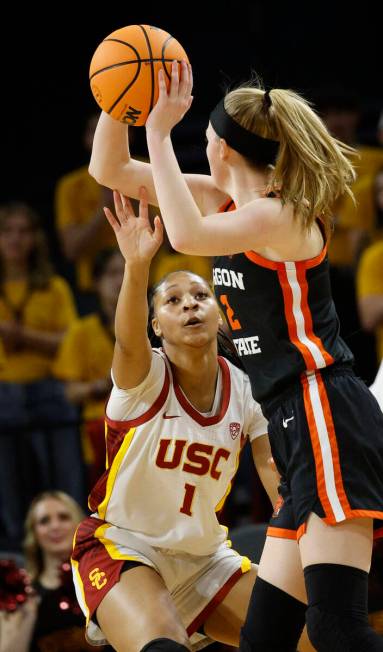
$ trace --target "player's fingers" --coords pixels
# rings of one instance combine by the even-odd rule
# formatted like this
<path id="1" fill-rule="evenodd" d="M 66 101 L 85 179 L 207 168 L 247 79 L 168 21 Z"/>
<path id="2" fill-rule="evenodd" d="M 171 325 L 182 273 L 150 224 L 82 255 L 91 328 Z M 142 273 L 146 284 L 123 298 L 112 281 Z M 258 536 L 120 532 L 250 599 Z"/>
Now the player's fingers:
<path id="1" fill-rule="evenodd" d="M 189 74 L 189 70 L 187 62 L 183 60 L 181 63 L 181 75 L 179 87 L 179 96 L 188 99 L 190 92 Z"/>
<path id="2" fill-rule="evenodd" d="M 147 189 L 143 186 L 141 186 L 139 190 L 139 214 L 140 218 L 147 220 L 148 220 L 148 196 Z"/>
<path id="3" fill-rule="evenodd" d="M 120 224 L 111 211 L 108 207 L 104 207 L 103 209 L 106 217 L 107 219 L 114 231 L 118 231 L 120 228 Z"/>
<path id="4" fill-rule="evenodd" d="M 122 194 L 121 193 L 121 198 L 124 212 L 124 216 L 127 221 L 130 217 L 135 217 L 135 214 L 130 199 L 126 196 Z"/>
<path id="5" fill-rule="evenodd" d="M 167 90 L 164 70 L 160 67 L 158 74 L 159 95 L 159 99 L 162 99 L 167 97 Z"/>
<path id="6" fill-rule="evenodd" d="M 163 224 L 160 217 L 157 215 L 154 219 L 154 238 L 155 238 L 157 242 L 161 244 L 163 239 L 163 231 L 164 229 Z"/>
<path id="7" fill-rule="evenodd" d="M 169 96 L 171 99 L 175 99 L 178 97 L 179 89 L 179 77 L 178 64 L 177 60 L 173 60 L 175 61 L 172 61 L 171 72 L 171 83 L 170 87 Z"/>

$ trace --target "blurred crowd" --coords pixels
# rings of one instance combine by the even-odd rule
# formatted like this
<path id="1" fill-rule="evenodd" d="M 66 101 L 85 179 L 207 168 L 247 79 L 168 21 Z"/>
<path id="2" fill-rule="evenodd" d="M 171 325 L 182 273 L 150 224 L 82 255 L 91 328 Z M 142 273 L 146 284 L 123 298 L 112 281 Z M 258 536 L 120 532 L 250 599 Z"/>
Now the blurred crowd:
<path id="1" fill-rule="evenodd" d="M 54 206 L 55 226 L 61 254 L 59 267 L 52 259 L 51 246 L 44 223 L 35 210 L 21 198 L 0 206 L 0 559 L 14 558 L 21 565 L 28 564 L 39 600 L 30 600 L 26 630 L 26 649 L 34 649 L 31 641 L 50 633 L 36 631 L 36 615 L 49 590 L 57 591 L 61 581 L 57 574 L 57 564 L 70 555 L 69 541 L 86 505 L 86 494 L 104 468 L 104 405 L 111 387 L 110 372 L 114 341 L 114 315 L 124 268 L 123 258 L 115 246 L 114 235 L 104 216 L 103 206 L 112 206 L 112 191 L 98 185 L 85 166 L 70 171 L 57 181 Z M 348 197 L 340 199 L 334 207 L 334 230 L 329 249 L 334 297 L 342 328 L 342 335 L 355 354 L 357 371 L 368 384 L 372 384 L 383 356 L 383 112 L 378 122 L 374 121 L 364 141 L 360 137 L 361 106 L 358 98 L 340 90 L 329 89 L 316 97 L 315 104 L 333 136 L 357 149 L 358 155 L 354 161 L 357 177 L 353 188 L 355 203 Z M 256 476 L 249 451 L 245 448 L 236 482 L 224 508 L 222 519 L 231 529 L 268 521 L 271 511 L 266 495 Z M 178 254 L 166 240 L 152 266 L 150 284 L 154 284 L 165 274 L 176 269 L 189 269 L 206 278 L 212 277 L 210 259 Z M 58 521 L 58 544 L 44 541 L 43 518 Z M 85 151 L 90 153 L 97 115 L 90 115 L 83 135 Z M 31 539 L 40 537 L 40 549 L 45 551 L 38 561 L 31 562 Z M 67 615 L 70 628 L 77 626 L 76 615 L 71 609 L 60 610 Z M 376 609 L 383 609 L 383 600 L 377 588 Z M 45 578 L 44 591 L 38 581 L 41 575 Z M 381 578 L 383 564 L 376 562 Z M 130 148 L 135 157 L 134 138 Z"/>

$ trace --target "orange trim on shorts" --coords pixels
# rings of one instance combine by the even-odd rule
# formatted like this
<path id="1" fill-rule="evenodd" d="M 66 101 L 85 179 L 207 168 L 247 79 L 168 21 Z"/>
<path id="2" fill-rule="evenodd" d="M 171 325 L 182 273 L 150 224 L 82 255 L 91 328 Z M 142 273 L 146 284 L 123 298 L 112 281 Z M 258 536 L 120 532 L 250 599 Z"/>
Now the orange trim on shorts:
<path id="1" fill-rule="evenodd" d="M 271 526 L 267 528 L 266 536 L 269 536 L 277 538 L 283 538 L 287 539 L 296 540 L 297 536 L 297 534 L 296 530 L 274 527 Z"/>
<path id="2" fill-rule="evenodd" d="M 306 533 L 307 529 L 307 522 L 304 522 L 304 523 L 300 525 L 298 529 L 296 535 L 298 535 L 296 536 L 298 544 L 302 536 Z"/>
<path id="3" fill-rule="evenodd" d="M 303 373 L 301 379 L 303 387 L 303 394 L 306 417 L 307 419 L 314 457 L 316 472 L 317 489 L 320 500 L 325 512 L 326 516 L 335 522 L 335 519 L 329 499 L 327 495 L 321 450 L 319 438 L 309 391 L 309 386 L 307 376 Z"/>
<path id="4" fill-rule="evenodd" d="M 186 629 L 187 633 L 189 637 L 196 632 L 223 600 L 244 573 L 240 567 L 226 582 L 219 590 L 212 599 Z"/>
<path id="5" fill-rule="evenodd" d="M 337 442 L 334 424 L 326 388 L 320 373 L 316 372 L 316 379 L 318 384 L 320 400 L 322 406 L 330 442 L 333 467 L 334 468 L 335 484 L 338 497 L 346 517 L 350 515 L 352 511 L 344 488 L 340 464 L 338 444 Z"/>

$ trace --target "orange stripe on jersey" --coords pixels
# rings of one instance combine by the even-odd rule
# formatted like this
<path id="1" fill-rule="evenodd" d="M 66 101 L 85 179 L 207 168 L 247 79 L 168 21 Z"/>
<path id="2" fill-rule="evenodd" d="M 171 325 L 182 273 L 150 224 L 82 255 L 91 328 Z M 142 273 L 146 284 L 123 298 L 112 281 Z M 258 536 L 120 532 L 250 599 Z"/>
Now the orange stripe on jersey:
<path id="1" fill-rule="evenodd" d="M 346 516 L 351 516 L 351 509 L 345 491 L 343 483 L 339 456 L 339 452 L 333 419 L 325 385 L 321 376 L 320 372 L 315 372 L 316 379 L 318 384 L 320 400 L 322 405 L 324 415 L 331 448 L 332 462 L 334 471 L 336 491 L 341 505 Z"/>
<path id="2" fill-rule="evenodd" d="M 284 299 L 284 306 L 285 316 L 288 328 L 288 331 L 291 342 L 296 346 L 303 356 L 307 369 L 312 369 L 317 367 L 314 357 L 308 347 L 299 339 L 298 335 L 296 318 L 293 311 L 293 292 L 287 276 L 287 272 L 284 265 L 278 269 L 278 275 Z M 304 320 L 307 316 L 303 313 Z"/>
<path id="3" fill-rule="evenodd" d="M 301 291 L 301 306 L 305 321 L 305 329 L 307 337 L 318 347 L 327 365 L 334 363 L 334 358 L 326 351 L 320 338 L 315 335 L 313 331 L 313 324 L 311 312 L 308 303 L 308 285 L 305 266 L 296 263 L 296 271 L 297 279 L 299 283 Z"/>
<path id="4" fill-rule="evenodd" d="M 224 204 L 219 207 L 217 212 L 227 212 L 235 210 L 236 208 L 234 201 L 230 198 L 224 203 Z"/>
<path id="5" fill-rule="evenodd" d="M 334 514 L 327 494 L 323 463 L 320 442 L 310 395 L 308 380 L 306 375 L 302 374 L 303 393 L 305 410 L 314 456 L 316 471 L 316 478 L 319 498 L 327 516 L 335 520 Z"/>

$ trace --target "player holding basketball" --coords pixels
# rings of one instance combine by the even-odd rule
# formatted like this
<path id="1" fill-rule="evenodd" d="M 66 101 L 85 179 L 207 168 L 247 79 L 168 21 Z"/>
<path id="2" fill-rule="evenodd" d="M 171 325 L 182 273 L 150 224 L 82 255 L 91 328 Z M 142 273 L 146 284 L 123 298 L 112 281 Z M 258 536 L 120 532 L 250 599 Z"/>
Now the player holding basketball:
<path id="1" fill-rule="evenodd" d="M 238 645 L 240 628 L 245 619 L 256 571 L 249 560 L 231 550 L 227 541 L 227 529 L 219 524 L 216 513 L 223 505 L 238 465 L 240 451 L 247 437 L 251 440 L 255 463 L 272 500 L 277 494 L 276 476 L 267 463 L 270 453 L 266 423 L 259 406 L 252 397 L 250 383 L 246 375 L 223 358 L 217 357 L 217 334 L 220 318 L 218 306 L 207 282 L 198 276 L 187 272 L 176 272 L 167 276 L 153 291 L 153 330 L 162 339 L 163 350 L 152 350 L 147 334 L 147 286 L 150 263 L 162 241 L 162 226 L 157 217 L 153 232 L 148 221 L 146 196 L 141 195 L 140 216 L 136 219 L 128 200 L 115 193 L 117 219 L 106 209 L 107 217 L 115 232 L 120 249 L 125 259 L 125 273 L 116 313 L 116 340 L 113 363 L 114 386 L 106 410 L 107 469 L 91 493 L 89 505 L 93 512 L 77 529 L 72 559 L 77 595 L 88 621 L 88 637 L 91 643 L 107 639 L 116 650 L 183 651 L 191 645 L 189 638 L 204 624 L 206 635 L 232 645 Z"/>
<path id="2" fill-rule="evenodd" d="M 252 381 L 252 390 L 269 420 L 269 434 L 274 458 L 282 477 L 280 504 L 272 519 L 246 622 L 241 633 L 241 650 L 295 650 L 305 619 L 305 596 L 309 601 L 306 618 L 310 639 L 318 651 L 383 651 L 383 641 L 369 628 L 367 618 L 367 586 L 374 529 L 383 517 L 383 416 L 370 392 L 352 371 L 352 354 L 339 336 L 338 320 L 331 297 L 326 246 L 330 223 L 330 208 L 336 198 L 348 191 L 354 173 L 346 155 L 352 151 L 331 137 L 320 120 L 303 99 L 290 91 L 275 89 L 266 92 L 253 86 L 230 91 L 212 112 L 206 134 L 211 176 L 181 175 L 169 135 L 191 105 L 192 71 L 184 62 L 180 80 L 177 65 L 173 63 L 171 90 L 167 93 L 163 73 L 159 74 L 160 96 L 146 124 L 151 166 L 129 159 L 125 127 L 103 114 L 98 125 L 90 170 L 100 182 L 136 197 L 141 184 L 148 188 L 149 202 L 159 204 L 172 246 L 184 253 L 216 256 L 214 275 L 217 294 L 225 309 L 236 346 Z"/>

